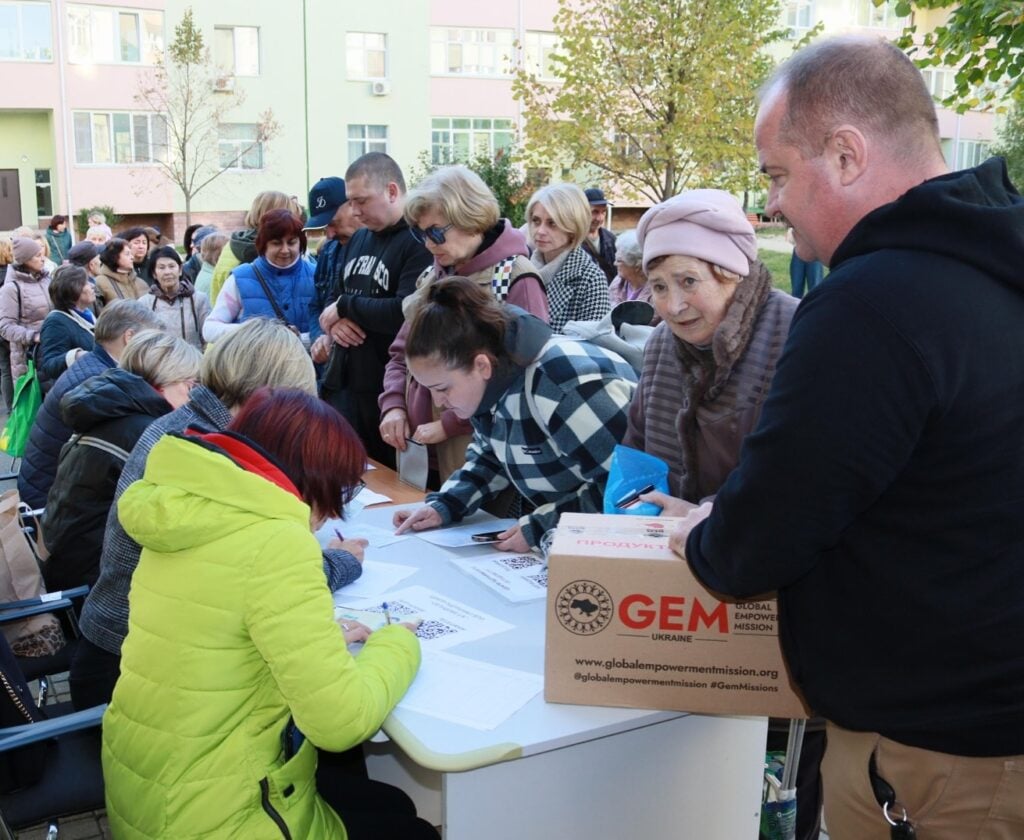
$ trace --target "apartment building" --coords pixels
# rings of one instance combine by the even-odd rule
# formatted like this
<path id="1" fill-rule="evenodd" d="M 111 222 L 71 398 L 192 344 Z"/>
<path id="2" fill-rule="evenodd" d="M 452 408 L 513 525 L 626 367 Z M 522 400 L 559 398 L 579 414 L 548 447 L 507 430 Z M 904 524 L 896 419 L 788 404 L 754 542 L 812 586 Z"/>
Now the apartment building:
<path id="1" fill-rule="evenodd" d="M 551 75 L 550 55 L 558 46 L 551 26 L 558 0 L 513 0 L 503 3 L 478 3 L 467 0 L 378 0 L 364 5 L 323 0 L 123 0 L 0 0 L 0 231 L 22 224 L 44 225 L 51 214 L 108 204 L 124 217 L 155 224 L 180 239 L 185 200 L 154 162 L 167 153 L 165 128 L 159 114 L 143 110 L 134 98 L 189 4 L 223 77 L 213 87 L 196 95 L 215 97 L 227 90 L 244 91 L 245 99 L 220 127 L 217 153 L 234 166 L 193 199 L 192 220 L 237 225 L 255 192 L 271 188 L 302 196 L 318 177 L 342 174 L 350 162 L 367 150 L 387 151 L 409 172 L 424 155 L 433 162 L 462 160 L 512 146 L 521 130 L 523 114 L 510 89 L 515 63 L 524 62 L 542 77 Z M 894 37 L 903 27 L 890 4 L 876 8 L 870 0 L 804 0 L 784 4 L 783 21 L 795 40 L 821 19 L 827 33 L 863 29 Z M 939 117 L 944 149 L 952 166 L 967 166 L 982 160 L 994 135 L 994 117 L 986 113 L 957 114 L 943 110 Z M 278 137 L 235 158 L 252 143 L 259 115 L 270 108 L 282 129 Z M 940 97 L 951 79 L 947 71 L 928 71 L 929 84 Z M 938 13 L 919 13 L 918 24 L 935 25 Z"/>

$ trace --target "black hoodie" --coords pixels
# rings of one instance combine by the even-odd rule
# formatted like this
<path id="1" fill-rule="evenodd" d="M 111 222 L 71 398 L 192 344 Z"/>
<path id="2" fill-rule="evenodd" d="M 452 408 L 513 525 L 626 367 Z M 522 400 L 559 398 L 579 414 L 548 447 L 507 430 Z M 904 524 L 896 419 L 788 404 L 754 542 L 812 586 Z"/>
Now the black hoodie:
<path id="1" fill-rule="evenodd" d="M 781 640 L 794 677 L 817 713 L 848 729 L 876 732 L 905 744 L 958 755 L 988 756 L 1024 754 L 1024 270 L 1024 201 L 1008 181 L 1002 160 L 992 159 L 979 167 L 929 180 L 862 218 L 836 250 L 830 275 L 798 308 L 758 428 L 746 441 L 740 462 L 718 494 L 710 518 L 691 532 L 686 553 L 697 574 L 717 590 L 741 596 L 779 589 Z"/>
<path id="2" fill-rule="evenodd" d="M 345 247 L 342 291 L 337 301 L 338 314 L 357 322 L 366 333 L 366 342 L 356 347 L 344 349 L 341 381 L 325 382 L 328 387 L 372 394 L 375 402 L 382 389 L 384 369 L 390 358 L 388 351 L 404 321 L 401 301 L 415 290 L 416 280 L 434 261 L 425 246 L 414 239 L 405 220 L 401 219 L 398 223 L 379 232 L 364 228 L 357 231 Z M 340 346 L 336 345 L 334 352 L 339 353 Z"/>

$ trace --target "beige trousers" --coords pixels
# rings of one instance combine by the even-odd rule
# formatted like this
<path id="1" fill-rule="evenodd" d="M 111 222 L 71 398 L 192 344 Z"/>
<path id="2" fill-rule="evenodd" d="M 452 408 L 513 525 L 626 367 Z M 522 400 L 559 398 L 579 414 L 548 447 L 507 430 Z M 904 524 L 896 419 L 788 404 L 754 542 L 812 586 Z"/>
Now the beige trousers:
<path id="1" fill-rule="evenodd" d="M 831 840 L 889 840 L 890 829 L 872 793 L 868 775 L 869 757 L 875 751 L 878 774 L 893 786 L 898 800 L 897 815 L 905 808 L 919 840 L 1024 840 L 1024 756 L 981 758 L 956 756 L 903 745 L 874 733 L 855 732 L 827 724 L 827 746 L 822 766 L 825 826 Z"/>

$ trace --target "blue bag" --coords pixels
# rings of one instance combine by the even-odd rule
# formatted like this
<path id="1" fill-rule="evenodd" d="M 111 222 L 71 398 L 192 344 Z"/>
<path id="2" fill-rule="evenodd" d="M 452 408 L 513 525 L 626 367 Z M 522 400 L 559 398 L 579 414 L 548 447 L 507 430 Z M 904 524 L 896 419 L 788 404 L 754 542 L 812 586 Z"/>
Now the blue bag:
<path id="1" fill-rule="evenodd" d="M 604 496 L 603 510 L 605 514 L 620 514 L 646 516 L 659 516 L 662 508 L 651 503 L 635 501 L 638 491 L 649 492 L 654 489 L 668 494 L 668 465 L 660 459 L 645 452 L 618 444 L 614 449 Z"/>

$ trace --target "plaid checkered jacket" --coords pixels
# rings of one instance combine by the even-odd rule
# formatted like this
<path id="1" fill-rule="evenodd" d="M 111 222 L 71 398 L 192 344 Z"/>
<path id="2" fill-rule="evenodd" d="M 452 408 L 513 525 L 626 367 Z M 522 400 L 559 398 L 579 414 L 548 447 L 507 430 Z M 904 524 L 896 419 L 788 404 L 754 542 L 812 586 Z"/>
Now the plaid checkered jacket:
<path id="1" fill-rule="evenodd" d="M 523 536 L 536 549 L 544 532 L 554 527 L 562 511 L 600 512 L 613 449 L 626 435 L 628 409 L 637 381 L 632 367 L 615 354 L 590 343 L 556 337 L 545 344 L 538 358 L 517 376 L 489 413 L 473 417 L 474 437 L 467 451 L 465 465 L 448 479 L 439 492 L 427 495 L 427 502 L 437 510 L 445 524 L 462 519 L 511 484 L 537 509 L 520 519 Z"/>

